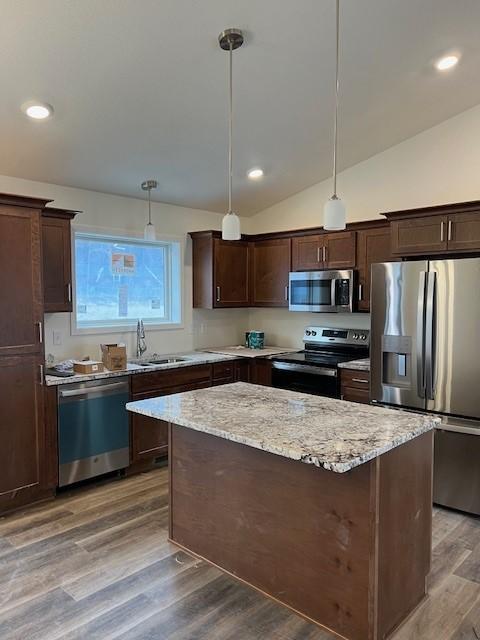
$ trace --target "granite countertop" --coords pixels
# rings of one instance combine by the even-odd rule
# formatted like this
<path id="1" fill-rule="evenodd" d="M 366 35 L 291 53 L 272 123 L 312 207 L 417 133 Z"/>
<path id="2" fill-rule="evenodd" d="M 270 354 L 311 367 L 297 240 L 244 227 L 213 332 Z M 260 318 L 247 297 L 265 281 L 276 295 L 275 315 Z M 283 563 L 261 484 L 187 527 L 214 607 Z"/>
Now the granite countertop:
<path id="1" fill-rule="evenodd" d="M 211 348 L 204 350 L 208 352 L 239 357 L 248 357 L 252 358 L 259 357 L 265 357 L 277 355 L 283 353 L 297 352 L 299 348 L 286 348 L 266 346 L 262 349 L 253 349 L 242 346 L 226 346 L 228 347 Z"/>
<path id="2" fill-rule="evenodd" d="M 128 363 L 126 370 L 115 371 L 105 370 L 103 372 L 92 374 L 75 374 L 69 377 L 59 377 L 48 375 L 45 376 L 45 386 L 55 386 L 92 380 L 109 378 L 153 372 L 158 370 L 173 369 L 203 364 L 208 364 L 236 359 L 232 356 L 196 351 L 192 352 L 160 355 L 156 356 L 156 359 L 165 358 L 185 358 L 185 361 L 155 365 L 144 367 L 134 363 Z M 144 357 L 143 360 L 149 360 Z M 153 358 L 153 356 L 148 357 Z"/>
<path id="3" fill-rule="evenodd" d="M 237 383 L 128 403 L 127 410 L 163 420 L 292 459 L 341 473 L 346 472 L 432 429 L 439 420 L 428 416 L 289 391 L 240 382 Z"/>
<path id="4" fill-rule="evenodd" d="M 343 362 L 338 364 L 338 368 L 343 368 L 362 371 L 370 371 L 370 358 L 363 358 L 365 359 L 360 359 L 347 362 Z"/>

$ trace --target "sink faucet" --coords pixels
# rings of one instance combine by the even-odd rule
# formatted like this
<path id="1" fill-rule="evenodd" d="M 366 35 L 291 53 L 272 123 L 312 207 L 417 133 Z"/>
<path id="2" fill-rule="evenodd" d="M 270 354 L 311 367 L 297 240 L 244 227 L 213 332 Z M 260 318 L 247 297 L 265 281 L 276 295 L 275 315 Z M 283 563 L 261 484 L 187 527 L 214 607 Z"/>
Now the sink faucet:
<path id="1" fill-rule="evenodd" d="M 137 322 L 137 331 L 136 329 L 137 337 L 137 348 L 136 352 L 137 358 L 141 358 L 147 349 L 145 338 L 145 331 L 144 327 L 143 320 L 139 319 Z"/>

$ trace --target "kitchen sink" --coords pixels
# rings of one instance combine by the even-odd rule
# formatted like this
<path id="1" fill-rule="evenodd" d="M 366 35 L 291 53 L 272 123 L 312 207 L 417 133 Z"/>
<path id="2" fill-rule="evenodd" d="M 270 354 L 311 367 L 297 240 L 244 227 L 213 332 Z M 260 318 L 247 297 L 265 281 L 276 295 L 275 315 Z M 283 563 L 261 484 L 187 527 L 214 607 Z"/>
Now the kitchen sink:
<path id="1" fill-rule="evenodd" d="M 188 360 L 188 358 L 174 357 L 169 358 L 159 358 L 150 360 L 142 361 L 132 361 L 132 364 L 146 368 L 158 365 L 168 364 L 172 364 L 180 362 L 184 362 Z"/>

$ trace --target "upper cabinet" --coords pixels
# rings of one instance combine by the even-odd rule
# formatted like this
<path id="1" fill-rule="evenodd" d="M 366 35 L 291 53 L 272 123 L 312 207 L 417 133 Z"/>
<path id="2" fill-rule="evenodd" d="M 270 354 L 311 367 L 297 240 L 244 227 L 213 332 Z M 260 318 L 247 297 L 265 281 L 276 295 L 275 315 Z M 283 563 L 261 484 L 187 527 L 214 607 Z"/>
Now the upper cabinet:
<path id="1" fill-rule="evenodd" d="M 390 220 L 392 254 L 398 256 L 423 256 L 453 253 L 467 253 L 480 251 L 480 200 L 472 202 L 444 205 L 419 209 L 393 212 L 383 214 Z"/>
<path id="2" fill-rule="evenodd" d="M 43 268 L 44 312 L 72 312 L 71 242 L 71 221 L 78 212 L 69 210 L 48 207 L 42 211 L 42 246 Z"/>
<path id="3" fill-rule="evenodd" d="M 249 306 L 249 243 L 245 241 L 222 241 L 219 232 L 208 231 L 191 233 L 192 241 L 193 273 L 193 308 L 228 308 Z"/>
<path id="4" fill-rule="evenodd" d="M 357 231 L 357 255 L 356 264 L 358 276 L 357 309 L 360 311 L 370 311 L 370 287 L 371 265 L 378 262 L 386 262 L 396 259 L 391 255 L 390 227 L 386 221 L 378 226 L 366 227 Z"/>
<path id="5" fill-rule="evenodd" d="M 288 307 L 288 295 L 289 275 L 291 264 L 291 238 L 276 239 L 256 241 L 251 244 L 251 279 L 252 285 L 251 302 L 253 306 L 276 307 Z"/>
<path id="6" fill-rule="evenodd" d="M 292 238 L 292 271 L 302 271 L 326 269 L 346 269 L 354 267 L 356 258 L 355 252 L 356 246 L 356 236 L 354 231 L 339 232 L 313 235 L 298 236 Z"/>

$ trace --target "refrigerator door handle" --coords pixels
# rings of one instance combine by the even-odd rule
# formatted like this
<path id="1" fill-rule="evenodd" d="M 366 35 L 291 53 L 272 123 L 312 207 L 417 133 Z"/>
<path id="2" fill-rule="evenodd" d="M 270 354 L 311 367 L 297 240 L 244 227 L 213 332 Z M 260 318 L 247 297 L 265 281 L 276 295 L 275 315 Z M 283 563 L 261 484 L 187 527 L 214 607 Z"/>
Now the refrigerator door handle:
<path id="1" fill-rule="evenodd" d="M 436 279 L 436 272 L 429 272 L 427 275 L 427 291 L 425 307 L 425 350 L 426 394 L 428 400 L 434 400 L 435 390 L 436 375 L 435 366 L 435 337 L 436 315 L 435 301 Z"/>
<path id="2" fill-rule="evenodd" d="M 418 396 L 425 399 L 425 390 L 426 386 L 425 379 L 425 360 L 424 356 L 425 352 L 425 292 L 428 273 L 422 271 L 419 275 L 419 294 L 417 308 L 417 333 L 416 350 L 417 372 L 417 386 Z"/>

